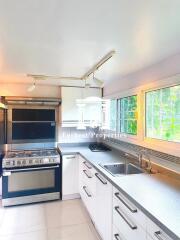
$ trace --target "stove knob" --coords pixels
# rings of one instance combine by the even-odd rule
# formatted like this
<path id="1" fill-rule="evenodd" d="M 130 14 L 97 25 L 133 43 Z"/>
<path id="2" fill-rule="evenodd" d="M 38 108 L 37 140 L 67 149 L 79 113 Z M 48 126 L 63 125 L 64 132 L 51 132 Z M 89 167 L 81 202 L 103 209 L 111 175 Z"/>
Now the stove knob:
<path id="1" fill-rule="evenodd" d="M 48 164 L 50 161 L 50 159 L 48 158 L 44 158 L 44 164 Z"/>
<path id="2" fill-rule="evenodd" d="M 38 164 L 39 164 L 39 159 L 35 159 L 35 163 Z"/>
<path id="3" fill-rule="evenodd" d="M 9 166 L 10 166 L 10 161 L 6 161 L 6 165 Z"/>
<path id="4" fill-rule="evenodd" d="M 19 159 L 17 162 L 17 165 L 21 165 L 21 161 Z"/>
<path id="5" fill-rule="evenodd" d="M 22 163 L 24 165 L 26 165 L 26 160 L 23 160 Z"/>

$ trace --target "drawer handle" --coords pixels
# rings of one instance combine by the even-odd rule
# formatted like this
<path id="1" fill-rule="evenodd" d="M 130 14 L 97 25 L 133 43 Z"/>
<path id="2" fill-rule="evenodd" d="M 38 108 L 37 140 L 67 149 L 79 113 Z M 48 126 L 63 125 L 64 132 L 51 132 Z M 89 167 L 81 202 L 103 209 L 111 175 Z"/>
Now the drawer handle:
<path id="1" fill-rule="evenodd" d="M 137 211 L 137 209 L 131 206 L 128 205 L 130 204 L 128 204 L 121 198 L 119 193 L 118 192 L 114 194 L 128 209 L 133 213 L 136 213 Z"/>
<path id="2" fill-rule="evenodd" d="M 75 159 L 77 157 L 75 156 L 69 156 L 64 158 L 68 159 Z"/>
<path id="3" fill-rule="evenodd" d="M 87 188 L 86 186 L 83 186 L 83 188 L 85 192 L 88 197 L 92 197 L 92 195 L 88 193 Z"/>
<path id="4" fill-rule="evenodd" d="M 104 179 L 102 179 L 100 174 L 99 173 L 95 173 L 95 175 L 104 185 L 107 184 L 107 180 L 106 182 Z"/>
<path id="5" fill-rule="evenodd" d="M 120 238 L 119 234 L 114 234 L 114 236 L 116 240 L 120 240 Z"/>
<path id="6" fill-rule="evenodd" d="M 92 178 L 93 177 L 88 175 L 86 170 L 83 170 L 83 171 L 88 178 Z"/>
<path id="7" fill-rule="evenodd" d="M 161 237 L 161 235 L 160 237 L 161 233 L 162 232 L 158 231 L 154 233 L 155 237 L 160 240 L 165 240 L 165 238 Z"/>
<path id="8" fill-rule="evenodd" d="M 120 209 L 117 205 L 115 208 L 116 211 L 128 225 L 132 230 L 138 229 L 137 228 L 137 226 L 130 222 L 125 215 L 121 212 L 120 213 Z"/>
<path id="9" fill-rule="evenodd" d="M 89 164 L 88 165 L 86 161 L 83 162 L 85 166 L 89 169 L 93 169 L 92 168 Z"/>

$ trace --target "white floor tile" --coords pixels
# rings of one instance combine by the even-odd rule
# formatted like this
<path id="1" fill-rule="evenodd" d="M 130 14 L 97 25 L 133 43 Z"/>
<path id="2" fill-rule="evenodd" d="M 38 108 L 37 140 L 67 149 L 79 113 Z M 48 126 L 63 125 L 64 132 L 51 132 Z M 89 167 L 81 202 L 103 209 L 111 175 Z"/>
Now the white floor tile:
<path id="1" fill-rule="evenodd" d="M 94 235 L 89 226 L 88 223 L 86 224 L 81 224 L 69 226 L 65 226 L 58 228 L 52 229 L 48 229 L 48 240 L 98 240 L 98 238 Z"/>
<path id="2" fill-rule="evenodd" d="M 5 213 L 3 217 L 3 220 L 0 227 L 0 236 L 5 235 L 16 233 L 24 233 L 32 231 L 41 230 L 45 230 L 46 228 L 45 215 L 44 205 L 42 204 L 36 204 L 32 205 L 28 205 L 15 207 L 11 207 L 5 208 Z"/>
<path id="3" fill-rule="evenodd" d="M 34 232 L 24 233 L 20 234 L 16 234 L 4 236 L 3 235 L 0 239 L 3 240 L 48 240 L 47 235 L 47 231 L 36 231 Z"/>
<path id="4" fill-rule="evenodd" d="M 45 206 L 46 217 L 47 225 L 48 228 L 58 228 L 56 227 L 71 225 L 85 223 L 89 221 L 90 221 L 89 217 L 86 212 L 82 203 L 81 200 L 77 199 L 79 200 L 72 200 L 55 202 L 47 203 Z"/>
<path id="5" fill-rule="evenodd" d="M 86 211 L 81 200 L 77 199 L 78 200 L 62 201 L 56 201 L 47 203 L 19 206 L 3 208 L 4 207 L 0 206 L 0 240 L 73 240 L 98 240 L 95 229 L 91 223 L 89 216 Z"/>
<path id="6" fill-rule="evenodd" d="M 5 211 L 5 210 L 2 206 L 1 199 L 0 202 L 0 228 L 4 217 Z"/>

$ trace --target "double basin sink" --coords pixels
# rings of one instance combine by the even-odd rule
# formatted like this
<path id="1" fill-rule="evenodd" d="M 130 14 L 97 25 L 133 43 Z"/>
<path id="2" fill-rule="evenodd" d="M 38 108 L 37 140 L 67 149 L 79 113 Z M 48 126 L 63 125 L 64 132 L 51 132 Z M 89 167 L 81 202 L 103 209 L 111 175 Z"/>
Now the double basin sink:
<path id="1" fill-rule="evenodd" d="M 135 164 L 127 163 L 128 164 L 124 163 L 115 163 L 113 164 L 108 164 L 102 165 L 102 164 L 99 166 L 103 167 L 103 168 L 114 176 L 123 175 L 136 174 L 140 174 L 145 172 L 140 168 L 134 165 Z"/>

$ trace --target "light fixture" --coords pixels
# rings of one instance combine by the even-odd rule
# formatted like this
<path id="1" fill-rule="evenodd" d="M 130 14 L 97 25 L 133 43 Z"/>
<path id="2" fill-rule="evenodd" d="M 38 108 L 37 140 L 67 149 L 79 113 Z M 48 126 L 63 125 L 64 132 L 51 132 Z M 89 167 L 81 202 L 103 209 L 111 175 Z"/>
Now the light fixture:
<path id="1" fill-rule="evenodd" d="M 96 71 L 104 64 L 111 58 L 112 58 L 115 53 L 115 50 L 111 51 L 106 55 L 96 64 L 86 73 L 84 75 L 82 78 L 82 79 L 86 79 L 92 74 Z"/>
<path id="2" fill-rule="evenodd" d="M 7 109 L 7 106 L 5 104 L 5 97 L 1 97 L 0 95 L 0 108 L 3 109 Z"/>
<path id="3" fill-rule="evenodd" d="M 93 82 L 99 87 L 103 88 L 104 86 L 104 81 L 101 80 L 96 78 L 95 76 L 95 72 L 91 73 L 93 74 Z"/>

